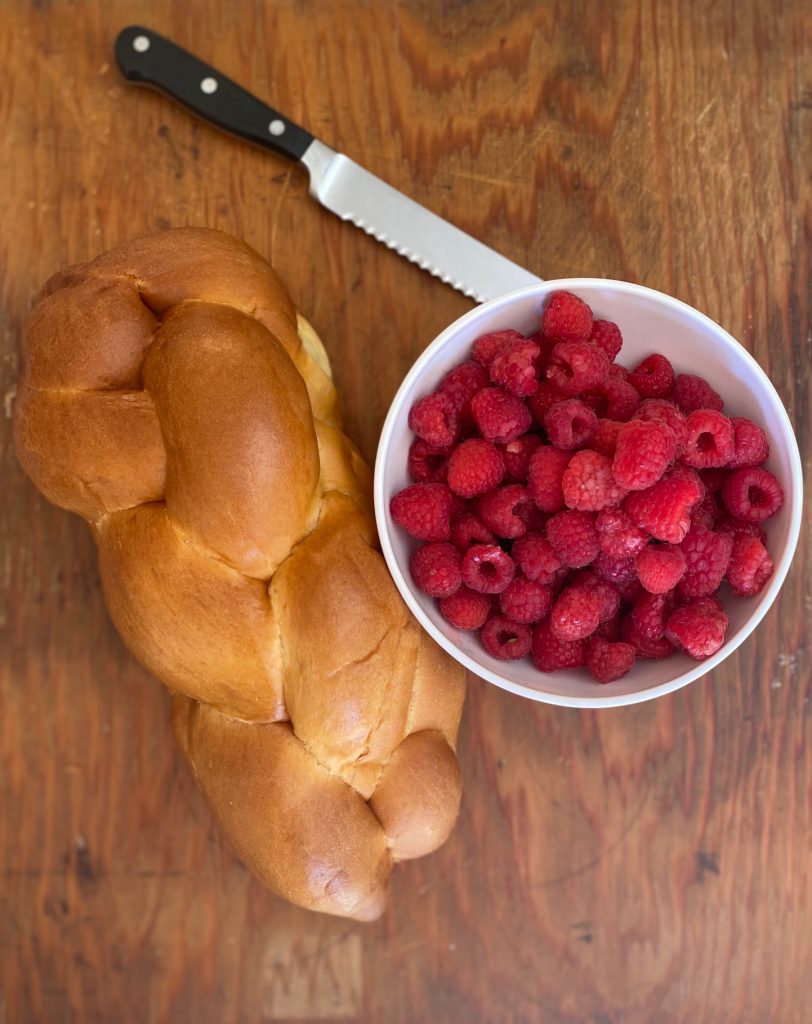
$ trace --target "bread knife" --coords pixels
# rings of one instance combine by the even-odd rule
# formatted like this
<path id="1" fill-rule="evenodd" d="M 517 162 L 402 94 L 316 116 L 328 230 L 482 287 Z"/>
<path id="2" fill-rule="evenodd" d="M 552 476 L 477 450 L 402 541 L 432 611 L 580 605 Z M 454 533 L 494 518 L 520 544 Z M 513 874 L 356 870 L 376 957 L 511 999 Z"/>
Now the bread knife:
<path id="1" fill-rule="evenodd" d="M 349 221 L 401 255 L 472 298 L 483 301 L 541 280 L 536 276 L 412 200 L 341 153 L 335 151 L 209 65 L 152 30 L 139 26 L 130 26 L 120 31 L 115 44 L 116 61 L 127 80 L 160 90 L 215 126 L 304 165 L 309 174 L 311 195 L 339 218 Z"/>

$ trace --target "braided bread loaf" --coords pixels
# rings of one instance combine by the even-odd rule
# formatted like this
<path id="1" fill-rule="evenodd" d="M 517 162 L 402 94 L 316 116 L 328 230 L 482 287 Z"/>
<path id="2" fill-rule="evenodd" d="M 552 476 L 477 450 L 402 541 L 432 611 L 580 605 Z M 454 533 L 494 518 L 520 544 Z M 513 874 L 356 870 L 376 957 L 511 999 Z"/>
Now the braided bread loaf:
<path id="1" fill-rule="evenodd" d="M 24 367 L 14 408 L 17 453 L 26 472 L 51 501 L 86 518 L 96 538 L 104 596 L 113 621 L 134 655 L 175 693 L 173 720 L 179 743 L 229 840 L 245 863 L 276 892 L 307 908 L 370 920 L 382 911 L 392 862 L 429 853 L 445 840 L 457 814 L 461 779 L 453 751 L 463 700 L 463 674 L 418 627 L 399 597 L 375 545 L 369 471 L 339 425 L 327 358 L 311 327 L 297 317 L 289 296 L 269 265 L 244 243 L 214 230 L 178 229 L 136 240 L 49 280 L 32 313 L 24 342 Z"/>

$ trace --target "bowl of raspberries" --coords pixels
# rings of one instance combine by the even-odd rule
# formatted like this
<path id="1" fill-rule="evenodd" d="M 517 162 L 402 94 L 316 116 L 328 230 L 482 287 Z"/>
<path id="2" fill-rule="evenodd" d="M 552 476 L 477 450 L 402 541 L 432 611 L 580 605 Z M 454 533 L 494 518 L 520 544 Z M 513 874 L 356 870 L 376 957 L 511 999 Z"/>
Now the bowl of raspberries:
<path id="1" fill-rule="evenodd" d="M 640 286 L 596 278 L 540 283 L 485 303 L 454 322 L 423 353 L 400 387 L 384 424 L 375 469 L 375 503 L 382 549 L 395 582 L 414 614 L 439 644 L 478 676 L 525 697 L 565 706 L 594 707 L 636 703 L 667 693 L 705 674 L 740 645 L 772 605 L 791 563 L 800 530 L 802 483 L 800 457 L 789 417 L 768 377 L 748 352 L 710 318 L 674 298 Z"/>

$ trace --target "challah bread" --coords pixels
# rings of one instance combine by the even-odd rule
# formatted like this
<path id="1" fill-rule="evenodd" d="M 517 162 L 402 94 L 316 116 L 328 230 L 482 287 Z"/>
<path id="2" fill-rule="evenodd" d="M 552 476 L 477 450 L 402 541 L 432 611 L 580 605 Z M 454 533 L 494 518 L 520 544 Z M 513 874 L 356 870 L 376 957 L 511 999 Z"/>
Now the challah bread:
<path id="1" fill-rule="evenodd" d="M 173 718 L 179 743 L 226 836 L 245 863 L 276 892 L 308 908 L 367 920 L 381 913 L 393 861 L 427 854 L 445 841 L 457 814 L 461 783 L 454 748 L 463 699 L 464 673 L 419 628 L 398 595 L 377 549 L 371 507 L 369 470 L 341 429 L 326 354 L 269 265 L 241 241 L 215 231 L 190 227 L 141 238 L 51 278 L 33 309 L 24 340 L 24 364 L 15 404 L 15 440 L 20 463 L 47 498 L 87 519 L 98 545 L 101 581 L 111 617 L 132 652 L 175 693 Z"/>

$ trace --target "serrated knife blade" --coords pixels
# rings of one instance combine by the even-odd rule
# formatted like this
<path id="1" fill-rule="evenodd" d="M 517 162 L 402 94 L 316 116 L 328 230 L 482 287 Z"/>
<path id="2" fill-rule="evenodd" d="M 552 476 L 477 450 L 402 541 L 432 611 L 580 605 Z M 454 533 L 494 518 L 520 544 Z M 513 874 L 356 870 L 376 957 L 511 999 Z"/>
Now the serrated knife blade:
<path id="1" fill-rule="evenodd" d="M 305 165 L 310 177 L 310 194 L 335 215 L 350 222 L 411 261 L 472 298 L 483 301 L 541 280 L 536 276 L 412 200 L 341 153 L 334 150 L 203 61 L 152 30 L 133 25 L 121 31 L 115 43 L 115 56 L 126 79 L 159 89 L 217 127 Z"/>

